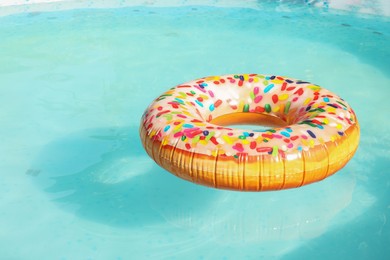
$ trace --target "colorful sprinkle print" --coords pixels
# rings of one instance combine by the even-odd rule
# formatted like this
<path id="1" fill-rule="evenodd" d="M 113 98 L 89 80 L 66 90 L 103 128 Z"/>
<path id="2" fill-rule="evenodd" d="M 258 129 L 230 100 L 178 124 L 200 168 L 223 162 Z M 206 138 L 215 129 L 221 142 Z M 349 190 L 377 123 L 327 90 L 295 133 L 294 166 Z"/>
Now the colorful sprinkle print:
<path id="1" fill-rule="evenodd" d="M 356 118 L 354 112 L 344 100 L 327 90 L 308 82 L 277 76 L 254 74 L 212 76 L 196 80 L 174 87 L 157 98 L 144 113 L 142 120 L 143 125 L 150 139 L 159 141 L 164 145 L 174 146 L 179 149 L 212 156 L 232 156 L 236 159 L 243 155 L 251 155 L 268 154 L 275 156 L 305 151 L 315 146 L 329 141 L 335 142 L 344 135 L 346 130 L 352 125 L 356 124 Z M 220 116 L 238 112 L 267 114 L 275 116 L 286 122 L 289 126 L 262 130 L 235 129 L 216 125 L 211 123 L 213 119 Z"/>

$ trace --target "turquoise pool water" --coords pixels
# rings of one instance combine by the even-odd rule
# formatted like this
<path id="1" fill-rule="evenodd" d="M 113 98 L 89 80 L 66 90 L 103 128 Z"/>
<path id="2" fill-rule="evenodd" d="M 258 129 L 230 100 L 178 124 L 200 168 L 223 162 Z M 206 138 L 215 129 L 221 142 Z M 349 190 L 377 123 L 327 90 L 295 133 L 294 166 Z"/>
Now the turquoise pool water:
<path id="1" fill-rule="evenodd" d="M 300 8 L 278 11 L 270 4 L 259 9 L 219 8 L 193 6 L 173 8 L 132 7 L 123 9 L 75 10 L 61 12 L 31 13 L 0 17 L 0 156 L 0 259 L 162 259 L 388 259 L 390 255 L 390 151 L 390 124 L 388 118 L 390 91 L 390 20 L 386 18 Z M 347 100 L 355 110 L 361 125 L 361 143 L 356 155 L 344 169 L 324 181 L 297 189 L 262 193 L 243 193 L 206 188 L 178 179 L 156 165 L 144 152 L 138 136 L 139 120 L 144 110 L 153 99 L 172 86 L 203 76 L 231 73 L 255 73 L 284 75 L 311 81 L 335 92 Z"/>

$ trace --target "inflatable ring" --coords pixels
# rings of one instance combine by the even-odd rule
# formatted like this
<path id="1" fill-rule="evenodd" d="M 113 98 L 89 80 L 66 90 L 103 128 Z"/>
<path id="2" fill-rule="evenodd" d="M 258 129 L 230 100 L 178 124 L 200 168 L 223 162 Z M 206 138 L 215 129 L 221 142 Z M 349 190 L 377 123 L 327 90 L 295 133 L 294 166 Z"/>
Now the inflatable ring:
<path id="1" fill-rule="evenodd" d="M 352 157 L 358 146 L 360 131 L 355 113 L 344 100 L 327 90 L 311 83 L 285 77 L 254 74 L 214 76 L 196 80 L 174 87 L 157 98 L 146 110 L 141 119 L 140 134 L 144 146 L 148 154 L 162 167 L 179 177 L 197 183 L 218 188 L 245 191 L 259 191 L 284 189 L 298 187 L 324 179 L 342 168 Z M 269 128 L 253 130 L 228 127 L 236 124 L 265 125 Z"/>

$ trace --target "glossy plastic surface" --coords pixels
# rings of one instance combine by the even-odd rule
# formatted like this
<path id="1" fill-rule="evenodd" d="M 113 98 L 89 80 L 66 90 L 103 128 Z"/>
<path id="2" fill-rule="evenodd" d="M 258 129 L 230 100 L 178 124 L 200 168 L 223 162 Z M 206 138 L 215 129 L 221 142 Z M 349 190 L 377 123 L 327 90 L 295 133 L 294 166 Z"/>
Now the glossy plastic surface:
<path id="1" fill-rule="evenodd" d="M 354 112 L 344 100 L 329 91 L 311 83 L 279 76 L 253 74 L 239 75 L 213 76 L 196 80 L 174 87 L 156 99 L 145 112 L 141 124 L 140 134 L 146 151 L 159 165 L 177 176 L 190 181 L 217 188 L 252 191 L 275 190 L 298 187 L 326 178 L 340 169 L 350 160 L 357 148 L 359 140 L 359 126 Z M 236 129 L 227 126 L 235 124 L 257 124 L 275 126 L 264 130 Z"/>

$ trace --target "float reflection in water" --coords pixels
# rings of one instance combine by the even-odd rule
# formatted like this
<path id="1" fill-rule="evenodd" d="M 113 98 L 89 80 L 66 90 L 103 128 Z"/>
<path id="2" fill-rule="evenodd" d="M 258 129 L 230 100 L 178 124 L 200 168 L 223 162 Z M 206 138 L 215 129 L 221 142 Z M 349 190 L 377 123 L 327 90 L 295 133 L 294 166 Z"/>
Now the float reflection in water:
<path id="1" fill-rule="evenodd" d="M 172 226 L 179 229 L 194 232 L 193 240 L 206 235 L 213 241 L 235 245 L 244 243 L 273 242 L 280 242 L 279 247 L 295 247 L 298 241 L 314 238 L 324 233 L 332 225 L 332 219 L 350 205 L 355 188 L 355 179 L 353 174 L 343 174 L 314 185 L 306 186 L 298 190 L 285 190 L 280 192 L 256 193 L 233 193 L 229 191 L 212 189 L 187 182 L 166 173 L 148 158 L 139 142 L 137 130 L 132 128 L 92 129 L 72 134 L 48 144 L 42 151 L 30 169 L 40 173 L 33 179 L 59 207 L 89 221 L 122 228 L 136 228 L 155 227 L 155 232 L 159 232 L 163 229 L 171 230 Z M 346 221 L 362 213 L 358 204 L 355 209 L 345 217 Z M 364 192 L 359 192 L 361 199 L 367 201 L 369 196 Z"/>

